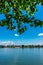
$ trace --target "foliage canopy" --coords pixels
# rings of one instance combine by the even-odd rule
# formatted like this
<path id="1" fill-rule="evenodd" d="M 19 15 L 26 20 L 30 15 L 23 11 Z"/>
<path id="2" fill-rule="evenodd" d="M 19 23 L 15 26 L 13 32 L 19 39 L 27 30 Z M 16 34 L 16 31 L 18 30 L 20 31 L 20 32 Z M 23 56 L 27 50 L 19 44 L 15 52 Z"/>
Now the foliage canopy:
<path id="1" fill-rule="evenodd" d="M 34 26 L 34 27 L 37 27 L 37 26 L 43 26 L 43 22 L 39 20 L 36 20 L 34 17 L 34 16 L 33 16 L 34 14 L 37 11 L 36 6 L 37 4 L 40 4 L 43 5 L 43 0 L 0 0 L 0 14 L 4 14 L 6 18 L 1 21 L 0 21 L 0 26 L 6 26 L 7 27 L 7 29 L 13 30 L 13 29 L 17 29 L 18 32 L 19 32 L 19 34 L 22 34 L 23 32 L 25 32 L 26 29 L 28 29 L 26 28 L 26 25 L 25 25 L 26 23 L 29 24 L 31 27 Z M 25 11 L 27 13 L 24 15 L 22 12 L 22 11 Z M 15 24 L 15 22 L 12 21 L 12 19 L 16 20 L 16 24 Z M 9 13 L 11 11 L 13 12 L 11 14 Z M 17 25 L 16 25 L 17 24 Z"/>

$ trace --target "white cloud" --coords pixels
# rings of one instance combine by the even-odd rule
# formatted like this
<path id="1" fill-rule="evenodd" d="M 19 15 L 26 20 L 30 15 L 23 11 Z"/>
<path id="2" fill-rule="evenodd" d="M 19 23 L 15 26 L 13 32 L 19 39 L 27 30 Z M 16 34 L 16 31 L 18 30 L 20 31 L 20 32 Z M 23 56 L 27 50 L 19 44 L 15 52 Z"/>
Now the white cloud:
<path id="1" fill-rule="evenodd" d="M 43 33 L 39 33 L 38 36 L 43 36 Z"/>
<path id="2" fill-rule="evenodd" d="M 20 35 L 18 34 L 14 34 L 14 36 L 18 37 Z"/>
<path id="3" fill-rule="evenodd" d="M 0 41 L 0 45 L 11 45 L 16 44 L 12 41 Z"/>

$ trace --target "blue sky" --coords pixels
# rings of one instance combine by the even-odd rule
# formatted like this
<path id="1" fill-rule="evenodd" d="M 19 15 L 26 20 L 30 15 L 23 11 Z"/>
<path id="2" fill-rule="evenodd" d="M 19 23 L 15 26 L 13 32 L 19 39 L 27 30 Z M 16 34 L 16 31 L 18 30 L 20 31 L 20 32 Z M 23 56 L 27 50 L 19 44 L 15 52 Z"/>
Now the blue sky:
<path id="1" fill-rule="evenodd" d="M 7 27 L 1 27 L 0 25 L 0 44 L 3 44 L 4 41 L 6 45 L 6 41 L 7 43 L 8 41 L 7 45 L 8 43 L 21 44 L 43 44 L 43 35 L 38 36 L 38 34 L 43 33 L 43 27 L 35 27 L 37 28 L 31 27 L 28 25 L 28 29 L 25 31 L 26 32 L 21 35 L 18 35 L 17 31 L 16 30 L 12 30 L 12 31 L 5 28 Z M 43 7 L 41 5 L 37 5 L 38 12 L 36 12 L 34 16 L 37 18 L 35 19 L 39 19 L 43 21 Z M 4 20 L 4 15 L 2 15 L 4 14 L 0 15 L 0 19 L 1 21 L 3 17 Z"/>

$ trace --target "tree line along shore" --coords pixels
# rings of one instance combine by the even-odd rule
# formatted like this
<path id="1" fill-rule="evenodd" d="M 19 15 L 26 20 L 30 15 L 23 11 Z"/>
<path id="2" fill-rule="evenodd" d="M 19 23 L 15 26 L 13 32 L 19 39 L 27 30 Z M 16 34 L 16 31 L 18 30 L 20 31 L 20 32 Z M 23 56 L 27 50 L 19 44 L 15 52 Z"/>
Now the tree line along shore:
<path id="1" fill-rule="evenodd" d="M 0 48 L 43 48 L 43 45 L 0 45 Z"/>

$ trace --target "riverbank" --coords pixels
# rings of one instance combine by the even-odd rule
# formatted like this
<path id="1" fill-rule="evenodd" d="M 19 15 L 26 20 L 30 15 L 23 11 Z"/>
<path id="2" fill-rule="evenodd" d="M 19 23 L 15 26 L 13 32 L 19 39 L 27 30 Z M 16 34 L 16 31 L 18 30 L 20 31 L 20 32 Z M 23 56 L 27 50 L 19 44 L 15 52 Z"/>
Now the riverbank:
<path id="1" fill-rule="evenodd" d="M 43 48 L 43 45 L 0 45 L 0 48 Z"/>

